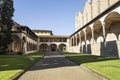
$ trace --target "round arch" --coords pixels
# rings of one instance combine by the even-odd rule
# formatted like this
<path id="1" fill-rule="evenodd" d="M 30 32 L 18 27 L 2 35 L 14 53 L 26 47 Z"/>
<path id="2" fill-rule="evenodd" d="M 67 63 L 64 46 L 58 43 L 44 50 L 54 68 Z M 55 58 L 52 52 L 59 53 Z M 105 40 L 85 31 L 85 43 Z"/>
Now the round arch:
<path id="1" fill-rule="evenodd" d="M 59 50 L 62 51 L 66 51 L 66 44 L 60 44 L 59 46 Z"/>
<path id="2" fill-rule="evenodd" d="M 85 31 L 86 31 L 86 41 L 87 39 L 86 43 L 89 44 L 90 44 L 90 42 L 92 38 L 92 32 L 91 27 L 88 26 Z"/>
<path id="3" fill-rule="evenodd" d="M 120 25 L 119 27 L 120 23 L 120 14 L 117 12 L 111 12 L 111 13 L 107 15 L 104 21 L 105 23 L 106 39 L 106 41 L 112 41 L 120 39 L 119 34 L 120 36 Z"/>
<path id="4" fill-rule="evenodd" d="M 57 45 L 55 44 L 51 44 L 50 47 L 50 51 L 57 51 Z"/>
<path id="5" fill-rule="evenodd" d="M 20 40 L 19 36 L 15 35 L 12 35 L 12 40 L 11 47 L 10 51 L 13 52 L 22 52 L 21 47 L 21 38 Z"/>
<path id="6" fill-rule="evenodd" d="M 93 26 L 94 34 L 94 38 L 97 43 L 103 42 L 104 41 L 103 34 L 103 28 L 102 24 L 100 20 L 99 20 L 95 21 L 95 22 Z"/>
<path id="7" fill-rule="evenodd" d="M 48 51 L 48 45 L 44 43 L 39 46 L 39 51 L 43 51 L 41 52 L 45 51 Z"/>
<path id="8" fill-rule="evenodd" d="M 77 47 L 79 45 L 80 41 L 80 36 L 78 32 L 77 34 Z"/>
<path id="9" fill-rule="evenodd" d="M 83 30 L 80 32 L 81 36 L 81 42 L 84 42 L 85 40 L 85 34 Z"/>
<path id="10" fill-rule="evenodd" d="M 25 43 L 26 41 L 26 37 L 24 35 L 22 39 Z"/>

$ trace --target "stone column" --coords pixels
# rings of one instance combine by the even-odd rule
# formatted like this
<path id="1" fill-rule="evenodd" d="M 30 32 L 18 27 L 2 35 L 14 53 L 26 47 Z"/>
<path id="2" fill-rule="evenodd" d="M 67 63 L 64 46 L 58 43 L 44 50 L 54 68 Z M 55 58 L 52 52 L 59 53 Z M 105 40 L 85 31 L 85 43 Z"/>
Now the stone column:
<path id="1" fill-rule="evenodd" d="M 87 41 L 86 43 L 87 39 L 87 35 L 85 30 L 84 34 L 85 32 L 85 49 L 86 51 L 84 52 L 87 52 Z"/>
<path id="2" fill-rule="evenodd" d="M 73 48 L 75 45 L 74 44 L 74 40 L 75 40 L 73 35 Z"/>
<path id="3" fill-rule="evenodd" d="M 103 35 L 104 41 L 105 43 L 105 35 L 106 37 L 105 30 L 105 25 L 106 24 L 102 23 L 103 31 Z"/>
<path id="4" fill-rule="evenodd" d="M 75 44 L 77 47 L 77 41 L 78 43 L 77 37 L 77 33 L 76 35 L 76 44 Z"/>
<path id="5" fill-rule="evenodd" d="M 94 29 L 95 28 L 91 27 L 92 33 L 92 44 L 94 44 Z"/>

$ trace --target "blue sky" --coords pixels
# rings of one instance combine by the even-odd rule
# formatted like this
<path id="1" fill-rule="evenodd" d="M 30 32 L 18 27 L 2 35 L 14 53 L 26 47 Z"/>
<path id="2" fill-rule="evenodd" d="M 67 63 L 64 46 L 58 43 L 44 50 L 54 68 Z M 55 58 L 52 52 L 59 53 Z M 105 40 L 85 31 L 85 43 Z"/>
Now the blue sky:
<path id="1" fill-rule="evenodd" d="M 86 0 L 14 0 L 14 6 L 15 10 L 13 19 L 18 23 L 22 25 L 25 25 L 32 29 L 48 30 L 52 30 L 53 32 L 53 34 L 58 35 L 71 35 L 74 31 L 75 33 L 75 14 L 79 11 L 83 10 L 84 4 Z"/>

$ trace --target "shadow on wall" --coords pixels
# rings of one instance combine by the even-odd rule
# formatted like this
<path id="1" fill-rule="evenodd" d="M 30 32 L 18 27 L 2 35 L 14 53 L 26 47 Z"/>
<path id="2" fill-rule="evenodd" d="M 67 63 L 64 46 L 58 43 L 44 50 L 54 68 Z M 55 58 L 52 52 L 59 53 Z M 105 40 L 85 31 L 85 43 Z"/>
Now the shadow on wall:
<path id="1" fill-rule="evenodd" d="M 119 56 L 118 49 L 116 41 L 108 41 L 110 42 L 102 43 L 104 42 L 101 43 L 100 54 L 101 56 L 105 56 L 116 57 L 118 58 Z"/>
<path id="2" fill-rule="evenodd" d="M 82 51 L 79 52 L 86 54 L 84 53 L 91 54 L 91 44 L 86 44 L 88 45 L 83 45 Z"/>
<path id="3" fill-rule="evenodd" d="M 104 43 L 106 42 L 101 42 L 100 44 L 100 48 L 96 50 L 100 50 L 97 52 L 100 52 L 100 56 L 106 56 L 119 58 L 118 45 L 117 47 L 118 43 L 117 45 L 116 41 L 107 41 L 109 42 Z M 84 53 L 89 54 L 93 54 L 91 50 L 91 44 L 86 44 L 88 45 L 84 45 L 83 44 L 81 53 L 86 54 Z M 93 50 L 93 52 L 94 52 L 94 51 Z"/>
<path id="4" fill-rule="evenodd" d="M 87 44 L 87 51 L 85 51 L 89 54 L 91 54 L 91 44 Z"/>

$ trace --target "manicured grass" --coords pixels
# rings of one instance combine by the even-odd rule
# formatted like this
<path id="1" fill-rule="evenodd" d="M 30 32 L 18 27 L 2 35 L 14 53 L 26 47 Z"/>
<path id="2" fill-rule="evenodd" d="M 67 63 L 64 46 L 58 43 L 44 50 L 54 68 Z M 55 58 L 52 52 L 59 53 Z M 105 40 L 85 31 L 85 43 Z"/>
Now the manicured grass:
<path id="1" fill-rule="evenodd" d="M 34 53 L 26 55 L 0 55 L 0 80 L 8 80 L 12 79 L 15 75 L 23 71 L 27 68 L 32 64 L 39 60 L 41 58 L 42 58 L 45 53 L 41 52 L 37 52 L 39 53 Z M 30 58 L 33 58 L 35 60 L 30 60 Z"/>
<path id="2" fill-rule="evenodd" d="M 97 72 L 107 77 L 111 80 L 120 80 L 120 59 L 108 57 L 97 56 L 86 54 L 82 54 L 68 53 L 64 53 L 65 56 L 70 59 L 81 65 L 83 65 L 89 68 L 90 69 L 91 69 L 96 72 Z"/>

